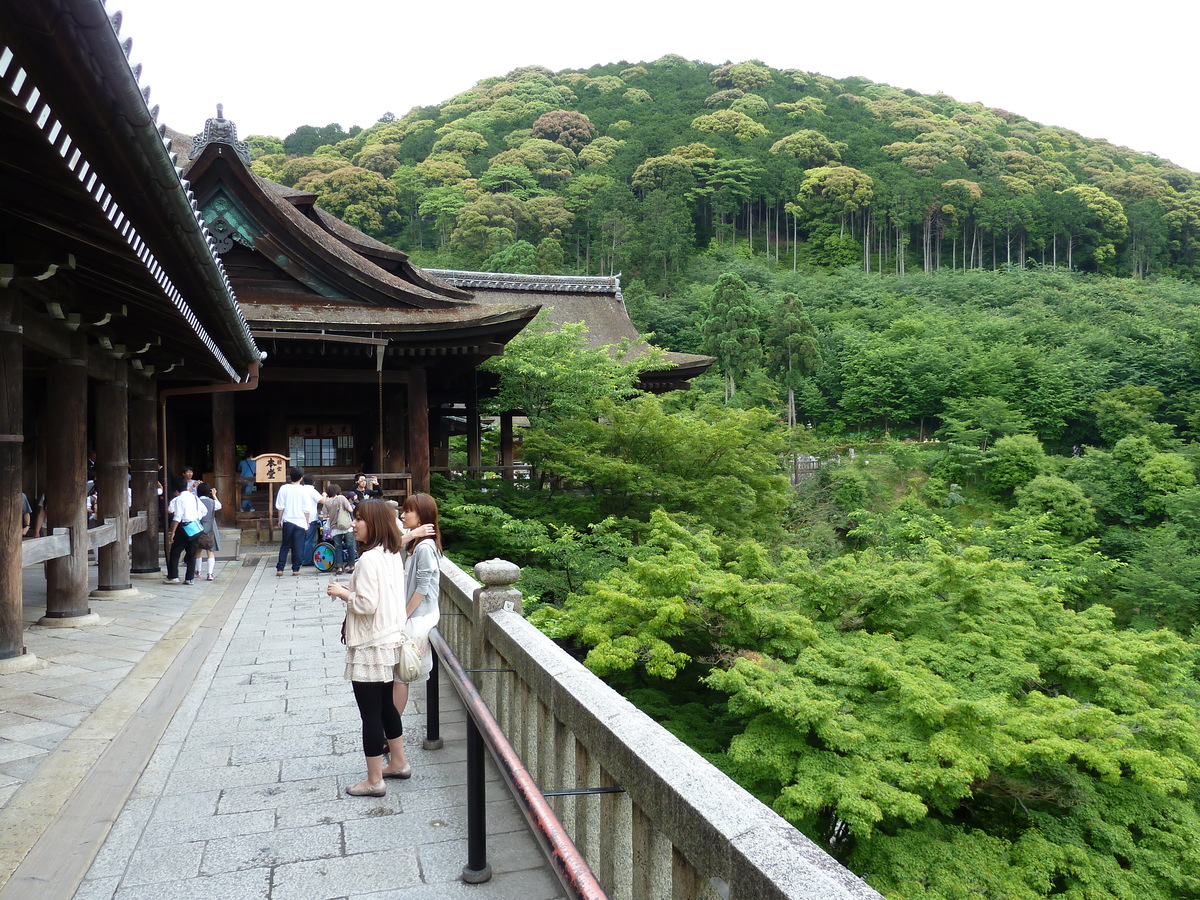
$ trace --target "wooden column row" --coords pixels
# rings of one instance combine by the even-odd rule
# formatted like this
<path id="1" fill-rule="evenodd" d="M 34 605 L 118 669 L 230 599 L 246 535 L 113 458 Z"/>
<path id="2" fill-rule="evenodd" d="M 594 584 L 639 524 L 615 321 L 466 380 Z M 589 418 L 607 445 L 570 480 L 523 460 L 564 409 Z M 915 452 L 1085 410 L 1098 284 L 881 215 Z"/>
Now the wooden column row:
<path id="1" fill-rule="evenodd" d="M 85 334 L 73 334 L 46 371 L 42 437 L 36 452 L 44 457 L 46 526 L 70 531 L 70 552 L 45 563 L 46 607 L 42 624 L 70 625 L 92 618 L 88 600 L 132 590 L 131 573 L 136 558 L 139 571 L 158 571 L 156 492 L 157 425 L 155 387 L 149 380 L 131 387 L 126 362 L 97 357 Z M 20 507 L 25 443 L 23 296 L 17 288 L 0 288 L 0 663 L 28 657 L 24 645 L 21 514 Z M 97 555 L 97 592 L 89 596 L 88 523 L 86 499 L 89 405 L 89 367 L 107 372 L 95 389 L 95 473 L 99 518 L 116 524 L 118 538 L 100 548 Z M 135 509 L 149 511 L 151 528 L 129 540 L 130 495 Z"/>

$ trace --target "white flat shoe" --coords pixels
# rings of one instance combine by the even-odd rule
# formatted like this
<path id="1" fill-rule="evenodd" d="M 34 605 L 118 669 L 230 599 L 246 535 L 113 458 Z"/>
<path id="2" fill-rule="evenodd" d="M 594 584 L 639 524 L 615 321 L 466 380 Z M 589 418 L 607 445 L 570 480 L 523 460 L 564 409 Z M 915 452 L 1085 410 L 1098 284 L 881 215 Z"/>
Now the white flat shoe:
<path id="1" fill-rule="evenodd" d="M 359 797 L 363 796 L 376 797 L 382 797 L 386 795 L 386 786 L 382 780 L 374 785 L 369 784 L 361 788 L 356 785 L 346 787 L 345 791 L 348 795 Z"/>

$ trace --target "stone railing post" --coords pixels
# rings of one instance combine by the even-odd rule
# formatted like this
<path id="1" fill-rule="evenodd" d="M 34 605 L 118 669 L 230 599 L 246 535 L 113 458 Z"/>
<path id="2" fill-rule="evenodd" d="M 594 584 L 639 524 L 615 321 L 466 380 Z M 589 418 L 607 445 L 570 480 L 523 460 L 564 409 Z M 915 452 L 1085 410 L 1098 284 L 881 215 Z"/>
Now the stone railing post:
<path id="1" fill-rule="evenodd" d="M 522 594 L 512 586 L 518 579 L 521 571 L 520 567 L 509 561 L 495 558 L 477 563 L 474 568 L 475 579 L 482 585 L 475 591 L 474 604 L 475 618 L 471 646 L 473 668 L 491 667 L 496 656 L 488 641 L 487 634 L 489 616 L 494 612 L 505 609 L 522 614 Z M 499 694 L 497 688 L 498 678 L 479 679 L 482 696 L 493 710 L 498 710 Z"/>

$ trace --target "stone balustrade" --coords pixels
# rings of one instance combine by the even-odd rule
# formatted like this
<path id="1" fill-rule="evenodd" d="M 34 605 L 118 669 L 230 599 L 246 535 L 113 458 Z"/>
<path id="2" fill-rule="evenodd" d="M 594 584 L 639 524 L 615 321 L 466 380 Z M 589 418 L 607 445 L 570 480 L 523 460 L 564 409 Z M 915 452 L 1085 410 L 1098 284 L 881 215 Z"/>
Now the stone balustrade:
<path id="1" fill-rule="evenodd" d="M 476 565 L 477 582 L 450 561 L 443 561 L 441 631 L 467 669 L 484 670 L 472 677 L 508 739 L 542 790 L 620 788 L 615 792 L 552 797 L 552 807 L 612 900 L 784 900 L 881 900 L 881 896 L 754 797 L 631 704 L 523 618 L 520 593 L 514 587 L 520 568 L 500 559 Z"/>

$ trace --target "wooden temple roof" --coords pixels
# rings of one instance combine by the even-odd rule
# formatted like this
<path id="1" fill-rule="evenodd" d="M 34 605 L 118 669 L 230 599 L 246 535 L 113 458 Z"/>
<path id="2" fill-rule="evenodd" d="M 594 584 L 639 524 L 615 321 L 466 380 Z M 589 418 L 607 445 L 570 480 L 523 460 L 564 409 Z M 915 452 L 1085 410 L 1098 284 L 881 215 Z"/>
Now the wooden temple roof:
<path id="1" fill-rule="evenodd" d="M 24 329 L 28 351 L 52 359 L 72 355 L 70 335 L 86 334 L 89 346 L 103 348 L 109 356 L 129 358 L 136 369 L 190 379 L 241 381 L 261 357 L 191 193 L 148 103 L 149 88 L 140 86 L 140 68 L 129 65 L 131 41 L 119 39 L 120 14 L 110 20 L 99 0 L 40 0 L 0 4 L 0 127 L 5 138 L 0 153 L 0 284 L 18 286 L 27 300 Z"/>
<path id="2" fill-rule="evenodd" d="M 364 337 L 385 346 L 388 356 L 471 356 L 476 364 L 501 350 L 542 308 L 555 323 L 585 322 L 592 346 L 614 345 L 626 340 L 635 355 L 649 348 L 627 315 L 618 277 L 547 276 L 423 269 L 412 264 L 406 254 L 359 231 L 316 206 L 316 195 L 266 180 L 250 170 L 248 149 L 236 139 L 236 128 L 218 112 L 218 119 L 210 119 L 202 136 L 173 135 L 174 145 L 181 153 L 190 141 L 188 172 L 257 339 L 275 343 L 292 338 L 310 343 L 284 351 L 293 356 L 310 357 L 314 342 L 335 342 L 336 335 Z M 669 369 L 645 374 L 644 381 L 658 391 L 684 386 L 714 363 L 712 357 L 668 352 Z"/>
<path id="3" fill-rule="evenodd" d="M 591 347 L 612 346 L 627 341 L 633 356 L 645 352 L 649 346 L 631 321 L 622 296 L 619 276 L 552 276 L 449 270 L 429 270 L 430 274 L 457 287 L 471 290 L 478 303 L 499 306 L 521 300 L 529 301 L 536 298 L 549 318 L 557 324 L 584 322 L 587 327 L 587 340 Z M 671 368 L 644 374 L 642 380 L 657 391 L 687 387 L 686 382 L 707 370 L 715 361 L 714 357 L 668 351 L 665 357 Z"/>
<path id="4" fill-rule="evenodd" d="M 478 304 L 470 294 L 412 264 L 407 255 L 368 236 L 316 206 L 314 195 L 273 183 L 250 171 L 247 154 L 236 138 L 236 128 L 219 114 L 206 125 L 206 134 L 192 138 L 172 133 L 173 145 L 181 152 L 190 142 L 193 155 L 187 170 L 254 335 L 272 353 L 273 365 L 303 365 L 318 358 L 337 358 L 340 365 L 376 366 L 376 347 L 389 358 L 421 358 L 436 364 L 439 357 L 455 357 L 454 368 L 472 367 L 493 356 L 537 314 L 541 305 L 525 297 L 498 304 Z"/>

